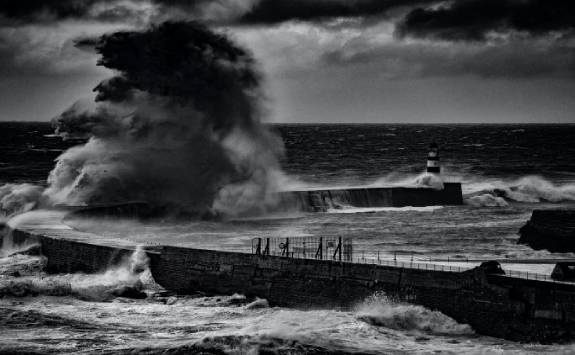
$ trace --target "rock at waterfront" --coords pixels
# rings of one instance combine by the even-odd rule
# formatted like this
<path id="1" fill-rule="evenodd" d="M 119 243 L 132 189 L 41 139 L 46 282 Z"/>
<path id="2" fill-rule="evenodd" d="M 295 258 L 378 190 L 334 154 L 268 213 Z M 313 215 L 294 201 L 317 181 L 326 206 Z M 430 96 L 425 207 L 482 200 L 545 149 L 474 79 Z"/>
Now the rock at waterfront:
<path id="1" fill-rule="evenodd" d="M 575 252 L 575 210 L 557 209 L 551 210 L 534 210 L 530 220 L 519 230 L 520 238 L 517 244 L 525 244 L 536 250 L 546 249 L 552 252 Z"/>
<path id="2" fill-rule="evenodd" d="M 139 289 L 139 287 L 127 286 L 119 286 L 111 291 L 112 296 L 121 297 L 135 299 L 145 299 L 147 296 L 147 294 Z"/>

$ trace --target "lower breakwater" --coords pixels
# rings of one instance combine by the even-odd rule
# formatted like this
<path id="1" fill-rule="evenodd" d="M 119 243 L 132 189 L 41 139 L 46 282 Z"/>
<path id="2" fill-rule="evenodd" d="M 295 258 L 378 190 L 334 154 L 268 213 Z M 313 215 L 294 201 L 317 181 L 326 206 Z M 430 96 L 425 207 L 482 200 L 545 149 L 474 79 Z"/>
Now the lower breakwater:
<path id="1" fill-rule="evenodd" d="M 298 259 L 292 257 L 197 249 L 168 246 L 145 247 L 150 262 L 149 266 L 155 281 L 166 289 L 181 294 L 189 294 L 200 291 L 209 294 L 226 294 L 241 293 L 248 297 L 266 298 L 272 305 L 303 308 L 349 308 L 375 293 L 383 293 L 392 299 L 421 305 L 433 310 L 438 310 L 461 323 L 468 324 L 478 333 L 517 341 L 551 343 L 575 340 L 575 284 L 513 278 L 501 274 L 495 264 L 488 264 L 466 271 L 426 270 L 401 266 L 356 263 L 337 260 Z M 14 245 L 38 244 L 47 260 L 46 271 L 52 273 L 96 273 L 107 269 L 133 253 L 137 246 L 129 242 L 107 238 L 62 227 L 33 226 L 13 229 L 11 235 Z"/>

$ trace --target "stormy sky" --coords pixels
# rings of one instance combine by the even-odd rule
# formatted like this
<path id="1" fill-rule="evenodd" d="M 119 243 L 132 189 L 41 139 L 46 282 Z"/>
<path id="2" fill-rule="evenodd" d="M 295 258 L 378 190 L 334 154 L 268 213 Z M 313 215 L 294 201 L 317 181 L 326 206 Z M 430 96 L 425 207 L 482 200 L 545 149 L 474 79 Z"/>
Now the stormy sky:
<path id="1" fill-rule="evenodd" d="M 265 88 L 269 120 L 273 122 L 378 123 L 575 123 L 575 1 L 569 0 L 159 0 L 1 0 L 0 5 L 0 121 L 44 121 L 55 117 L 77 99 L 94 97 L 93 88 L 104 79 L 113 77 L 114 73 L 97 64 L 97 56 L 90 45 L 93 38 L 120 30 L 142 29 L 165 21 L 196 20 L 230 36 L 253 53 L 265 75 Z"/>

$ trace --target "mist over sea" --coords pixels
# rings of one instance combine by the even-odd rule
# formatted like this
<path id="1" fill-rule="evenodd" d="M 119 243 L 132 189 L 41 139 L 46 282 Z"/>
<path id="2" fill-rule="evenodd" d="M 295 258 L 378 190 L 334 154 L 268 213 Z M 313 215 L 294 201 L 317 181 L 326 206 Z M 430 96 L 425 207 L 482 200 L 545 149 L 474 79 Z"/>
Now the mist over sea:
<path id="1" fill-rule="evenodd" d="M 101 221 L 77 218 L 66 220 L 67 224 L 80 230 L 132 241 L 137 244 L 157 243 L 249 252 L 253 237 L 343 236 L 354 238 L 356 256 L 420 261 L 449 258 L 453 260 L 484 259 L 574 258 L 573 254 L 559 254 L 533 250 L 517 243 L 519 228 L 526 222 L 534 208 L 574 207 L 575 203 L 575 125 L 275 125 L 271 128 L 281 136 L 285 145 L 285 155 L 281 163 L 288 179 L 280 185 L 286 190 L 313 187 L 410 185 L 424 171 L 428 145 L 433 139 L 439 143 L 442 167 L 446 181 L 462 181 L 466 205 L 453 207 L 356 209 L 347 208 L 312 214 L 297 211 L 211 221 L 187 220 L 159 220 L 143 222 L 132 220 Z M 47 275 L 41 272 L 42 258 L 34 255 L 10 255 L 4 243 L 0 259 L 0 353 L 22 352 L 39 353 L 94 352 L 203 353 L 388 353 L 392 354 L 467 353 L 490 354 L 571 353 L 575 345 L 548 345 L 522 344 L 476 335 L 472 329 L 441 314 L 418 306 L 395 303 L 381 295 L 359 302 L 355 310 L 296 310 L 269 306 L 265 300 L 245 299 L 242 295 L 213 297 L 164 295 L 146 273 L 135 281 L 132 264 L 146 262 L 136 258 L 117 268 L 100 275 Z M 44 185 L 57 157 L 70 147 L 85 143 L 80 139 L 63 141 L 47 123 L 0 123 L 0 186 L 26 183 Z M 143 300 L 112 296 L 110 289 L 140 281 L 148 297 Z M 518 266 L 510 263 L 503 265 L 505 269 L 547 273 L 552 266 Z"/>

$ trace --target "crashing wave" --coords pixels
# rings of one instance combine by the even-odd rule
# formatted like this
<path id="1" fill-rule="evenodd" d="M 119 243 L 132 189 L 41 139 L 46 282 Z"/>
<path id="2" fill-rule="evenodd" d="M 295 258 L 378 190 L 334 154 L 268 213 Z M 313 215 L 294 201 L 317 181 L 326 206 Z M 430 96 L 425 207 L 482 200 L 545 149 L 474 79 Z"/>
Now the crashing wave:
<path id="1" fill-rule="evenodd" d="M 507 201 L 503 198 L 486 193 L 479 195 L 470 197 L 465 199 L 466 204 L 476 207 L 505 207 L 509 205 Z"/>
<path id="2" fill-rule="evenodd" d="M 32 210 L 42 204 L 46 200 L 43 196 L 43 187 L 25 183 L 23 184 L 6 184 L 0 186 L 0 221 L 4 220 L 4 222 L 13 216 L 19 214 Z"/>
<path id="3" fill-rule="evenodd" d="M 138 298 L 147 298 L 144 288 L 153 287 L 154 282 L 148 267 L 149 260 L 143 249 L 139 248 L 133 252 L 131 256 L 120 264 L 100 273 L 94 274 L 81 274 L 49 275 L 37 274 L 19 277 L 20 275 L 14 275 L 10 268 L 4 268 L 8 272 L 0 277 L 0 297 L 8 296 L 19 297 L 39 295 L 62 296 L 74 296 L 80 299 L 94 301 L 107 301 L 117 297 Z M 16 266 L 21 255 L 13 255 L 7 262 Z M 24 261 L 33 266 L 38 258 L 29 258 Z"/>
<path id="4" fill-rule="evenodd" d="M 356 312 L 356 316 L 360 319 L 372 325 L 381 326 L 397 330 L 410 330 L 423 331 L 435 334 L 471 334 L 473 332 L 470 326 L 464 324 L 460 324 L 451 318 L 437 311 L 432 311 L 422 306 L 400 303 L 381 295 L 376 295 L 357 308 Z"/>
<path id="5" fill-rule="evenodd" d="M 554 183 L 540 176 L 527 176 L 513 180 L 491 179 L 485 178 L 483 179 L 473 178 L 464 183 L 468 203 L 475 206 L 505 206 L 507 201 L 521 202 L 526 203 L 539 203 L 543 202 L 558 203 L 575 201 L 575 184 L 571 183 L 559 184 Z"/>

